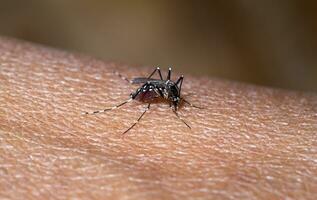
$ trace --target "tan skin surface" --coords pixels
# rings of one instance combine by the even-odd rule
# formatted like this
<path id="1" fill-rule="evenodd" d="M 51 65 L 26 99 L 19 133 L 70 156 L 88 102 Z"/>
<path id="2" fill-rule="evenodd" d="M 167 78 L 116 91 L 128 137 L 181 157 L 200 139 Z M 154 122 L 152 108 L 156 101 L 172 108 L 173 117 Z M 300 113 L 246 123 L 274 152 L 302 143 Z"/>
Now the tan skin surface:
<path id="1" fill-rule="evenodd" d="M 123 139 L 121 134 L 135 121 L 146 107 L 144 103 L 134 101 L 116 110 L 103 114 L 91 116 L 81 115 L 82 111 L 91 111 L 113 106 L 127 99 L 135 88 L 111 73 L 115 69 L 129 78 L 142 75 L 147 76 L 153 69 L 134 69 L 127 66 L 117 66 L 86 57 L 46 48 L 27 43 L 1 38 L 0 43 L 0 197 L 11 199 L 68 199 L 72 198 L 91 199 L 180 199 L 236 199 L 317 199 L 317 95 L 258 87 L 221 80 L 185 76 L 183 87 L 184 97 L 189 101 L 206 109 L 200 110 L 183 105 L 178 113 L 192 126 L 191 131 L 174 116 L 168 104 L 160 103 L 153 104 L 142 120 Z M 174 81 L 179 74 L 174 71 L 173 77 Z"/>

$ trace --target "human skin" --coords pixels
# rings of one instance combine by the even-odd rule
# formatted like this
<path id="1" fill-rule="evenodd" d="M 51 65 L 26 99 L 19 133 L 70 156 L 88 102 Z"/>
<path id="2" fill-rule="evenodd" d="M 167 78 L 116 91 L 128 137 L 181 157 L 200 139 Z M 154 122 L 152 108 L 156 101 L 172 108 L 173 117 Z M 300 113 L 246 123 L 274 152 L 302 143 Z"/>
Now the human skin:
<path id="1" fill-rule="evenodd" d="M 192 77 L 185 74 L 182 92 L 185 98 L 192 103 L 205 109 L 197 109 L 182 104 L 179 113 L 193 128 L 189 129 L 177 119 L 167 104 L 160 102 L 152 104 L 150 109 L 139 123 L 122 138 L 122 133 L 133 124 L 147 106 L 144 102 L 133 101 L 116 110 L 97 115 L 82 115 L 83 111 L 92 111 L 113 106 L 126 100 L 135 88 L 112 73 L 116 71 L 129 78 L 150 73 L 154 68 L 132 68 L 127 65 L 118 65 L 97 60 L 86 56 L 74 54 L 7 38 L 0 38 L 0 199 L 166 199 L 317 199 L 317 95 L 255 86 L 218 79 Z M 179 72 L 173 72 L 173 80 L 179 76 Z"/>

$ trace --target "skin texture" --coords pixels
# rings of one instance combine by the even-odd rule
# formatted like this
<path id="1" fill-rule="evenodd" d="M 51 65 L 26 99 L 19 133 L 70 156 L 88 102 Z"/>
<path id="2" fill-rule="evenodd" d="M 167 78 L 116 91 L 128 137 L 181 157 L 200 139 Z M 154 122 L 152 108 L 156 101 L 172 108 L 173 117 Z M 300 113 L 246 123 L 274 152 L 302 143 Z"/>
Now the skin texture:
<path id="1" fill-rule="evenodd" d="M 184 97 L 193 104 L 204 107 L 202 110 L 183 105 L 178 113 L 192 126 L 191 130 L 176 118 L 166 103 L 158 102 L 153 104 L 138 125 L 122 138 L 122 134 L 137 119 L 148 104 L 133 101 L 119 109 L 99 115 L 82 115 L 82 111 L 93 111 L 109 107 L 123 102 L 136 87 L 128 84 L 112 72 L 117 71 L 129 78 L 148 75 L 154 68 L 136 69 L 128 66 L 102 62 L 86 56 L 73 54 L 28 43 L 5 38 L 0 38 L 0 199 L 7 199 L 138 199 L 297 199 L 317 199 L 317 96 L 313 94 L 296 92 L 260 87 L 217 79 L 197 78 L 185 75 L 183 90 Z M 174 72 L 172 76 L 174 81 L 180 74 Z M 167 70 L 163 70 L 164 77 Z"/>

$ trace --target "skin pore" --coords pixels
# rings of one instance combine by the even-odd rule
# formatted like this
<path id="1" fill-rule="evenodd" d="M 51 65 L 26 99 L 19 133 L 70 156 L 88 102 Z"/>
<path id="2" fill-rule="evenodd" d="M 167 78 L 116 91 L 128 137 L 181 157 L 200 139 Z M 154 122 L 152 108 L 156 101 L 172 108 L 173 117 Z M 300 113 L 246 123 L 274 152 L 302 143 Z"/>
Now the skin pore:
<path id="1" fill-rule="evenodd" d="M 110 107 L 127 100 L 130 93 L 138 87 L 129 85 L 112 72 L 117 71 L 128 78 L 147 75 L 155 68 L 139 69 L 103 62 L 86 56 L 73 54 L 7 38 L 0 38 L 0 199 L 7 199 L 186 199 L 317 199 L 317 95 L 313 94 L 267 88 L 238 83 L 224 80 L 192 77 L 185 74 L 182 90 L 183 97 L 190 102 L 205 109 L 198 109 L 183 105 L 179 110 L 179 114 L 192 128 L 191 130 L 175 117 L 168 104 L 160 102 L 154 103 L 138 124 L 122 138 L 122 133 L 133 124 L 148 105 L 143 102 L 133 101 L 115 110 L 97 115 L 81 115 L 85 111 L 92 111 Z M 172 71 L 172 80 L 180 76 L 179 72 Z M 163 77 L 167 71 L 163 69 Z"/>

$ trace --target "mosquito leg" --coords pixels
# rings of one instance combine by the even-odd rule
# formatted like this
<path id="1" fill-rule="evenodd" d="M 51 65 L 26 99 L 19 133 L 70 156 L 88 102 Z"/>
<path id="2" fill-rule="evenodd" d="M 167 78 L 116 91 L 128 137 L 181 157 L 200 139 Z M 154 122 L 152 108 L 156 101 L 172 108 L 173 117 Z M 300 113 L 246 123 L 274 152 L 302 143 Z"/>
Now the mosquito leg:
<path id="1" fill-rule="evenodd" d="M 180 97 L 182 87 L 182 83 L 183 83 L 184 76 L 183 75 L 180 77 L 179 78 L 176 82 L 175 84 L 177 85 L 180 84 L 179 87 L 179 95 Z"/>
<path id="2" fill-rule="evenodd" d="M 159 96 L 163 98 L 164 98 L 164 95 L 162 91 L 162 88 L 154 88 L 155 93 Z"/>
<path id="3" fill-rule="evenodd" d="M 132 101 L 132 98 L 129 99 L 123 102 L 118 105 L 114 106 L 110 108 L 108 108 L 101 110 L 90 112 L 85 112 L 82 114 L 88 115 L 88 114 L 92 115 L 93 114 L 97 114 L 105 112 L 112 110 L 113 110 L 122 106 L 131 101 Z"/>
<path id="4" fill-rule="evenodd" d="M 175 110 L 173 110 L 173 111 L 179 120 L 183 122 L 190 130 L 192 128 L 181 118 Z"/>
<path id="5" fill-rule="evenodd" d="M 161 80 L 163 80 L 161 72 L 159 67 L 157 67 L 150 75 L 148 78 L 149 79 L 154 75 L 157 70 L 159 74 Z"/>
<path id="6" fill-rule="evenodd" d="M 115 71 L 114 74 L 121 78 L 123 80 L 127 81 L 128 83 L 132 83 L 129 79 L 120 74 L 119 72 Z"/>
<path id="7" fill-rule="evenodd" d="M 144 115 L 150 108 L 151 103 L 150 102 L 145 110 L 133 125 L 122 134 L 123 135 L 133 128 L 142 118 Z"/>
<path id="8" fill-rule="evenodd" d="M 133 99 L 137 98 L 137 97 L 140 93 L 145 92 L 148 88 L 148 84 L 144 84 L 143 86 L 139 88 L 134 92 L 130 94 L 131 98 Z"/>
<path id="9" fill-rule="evenodd" d="M 186 100 L 182 98 L 182 99 L 184 102 L 192 107 L 199 109 L 203 109 L 203 108 L 192 104 Z"/>
<path id="10" fill-rule="evenodd" d="M 167 80 L 170 80 L 171 78 L 171 68 L 169 68 L 168 71 Z"/>

